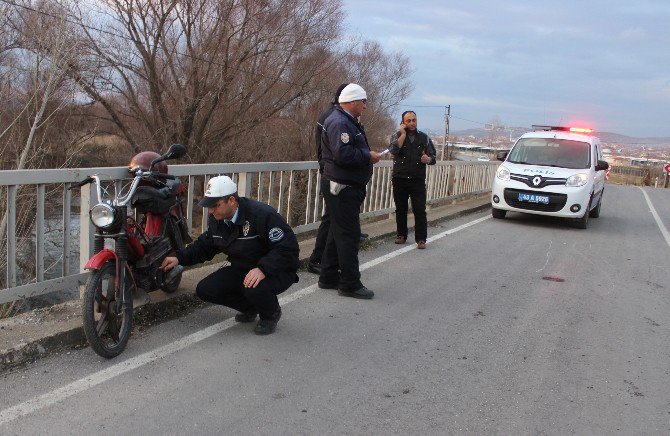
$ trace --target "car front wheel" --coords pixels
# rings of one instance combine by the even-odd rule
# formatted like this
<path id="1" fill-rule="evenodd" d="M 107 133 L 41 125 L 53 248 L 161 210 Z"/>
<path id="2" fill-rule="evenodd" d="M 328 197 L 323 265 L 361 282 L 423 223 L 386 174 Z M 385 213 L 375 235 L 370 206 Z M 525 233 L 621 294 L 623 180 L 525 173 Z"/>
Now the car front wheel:
<path id="1" fill-rule="evenodd" d="M 573 219 L 573 226 L 576 228 L 582 229 L 586 229 L 588 225 L 588 221 L 590 216 L 590 212 L 591 200 L 590 200 L 586 209 L 583 216 L 580 218 Z"/>
<path id="2" fill-rule="evenodd" d="M 493 208 L 492 209 L 492 217 L 496 219 L 504 219 L 506 215 L 506 211 L 504 210 Z"/>
<path id="3" fill-rule="evenodd" d="M 602 193 L 601 196 L 596 207 L 590 211 L 590 217 L 593 218 L 598 218 L 600 214 L 601 207 L 602 201 Z"/>

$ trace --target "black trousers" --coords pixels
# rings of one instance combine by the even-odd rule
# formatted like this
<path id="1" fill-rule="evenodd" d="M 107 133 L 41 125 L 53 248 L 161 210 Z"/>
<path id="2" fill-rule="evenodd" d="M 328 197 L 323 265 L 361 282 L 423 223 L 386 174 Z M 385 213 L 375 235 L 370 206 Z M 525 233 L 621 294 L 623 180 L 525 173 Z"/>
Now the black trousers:
<path id="1" fill-rule="evenodd" d="M 336 196 L 330 193 L 330 181 L 324 178 L 321 182 L 321 188 L 330 216 L 330 227 L 324 252 L 321 262 L 321 268 L 320 281 L 327 283 L 339 283 L 339 288 L 345 290 L 357 290 L 361 288 L 358 254 L 360 245 L 360 208 L 366 196 L 365 187 L 346 187 Z"/>
<path id="2" fill-rule="evenodd" d="M 327 206 L 325 206 L 323 212 L 321 222 L 317 231 L 315 246 L 313 251 L 310 257 L 310 262 L 315 263 L 320 263 L 324 252 L 327 241 L 329 229 L 330 229 L 330 217 Z"/>
<path id="3" fill-rule="evenodd" d="M 408 199 L 411 199 L 412 208 L 415 220 L 415 242 L 426 241 L 427 237 L 426 193 L 426 187 L 424 178 L 408 178 L 394 177 L 392 181 L 394 192 L 394 200 L 396 207 L 396 213 L 397 235 L 407 237 L 408 233 L 407 221 L 408 207 Z"/>
<path id="4" fill-rule="evenodd" d="M 283 292 L 298 280 L 295 273 L 283 273 L 277 276 L 268 276 L 260 282 L 256 288 L 244 288 L 243 281 L 248 271 L 235 269 L 231 267 L 223 267 L 209 275 L 199 282 L 196 288 L 196 296 L 205 301 L 226 306 L 242 312 L 257 310 L 261 319 L 272 319 L 272 315 L 280 308 L 277 295 Z"/>

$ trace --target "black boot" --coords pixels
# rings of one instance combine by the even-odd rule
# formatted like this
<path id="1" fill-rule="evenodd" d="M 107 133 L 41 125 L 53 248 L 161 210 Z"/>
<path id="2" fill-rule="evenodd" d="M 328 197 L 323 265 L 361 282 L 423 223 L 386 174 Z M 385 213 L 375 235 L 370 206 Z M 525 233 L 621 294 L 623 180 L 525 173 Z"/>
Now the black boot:
<path id="1" fill-rule="evenodd" d="M 260 335 L 268 335 L 273 333 L 276 329 L 277 324 L 282 314 L 281 309 L 278 309 L 272 316 L 270 319 L 260 319 L 257 325 L 254 330 L 255 334 Z"/>

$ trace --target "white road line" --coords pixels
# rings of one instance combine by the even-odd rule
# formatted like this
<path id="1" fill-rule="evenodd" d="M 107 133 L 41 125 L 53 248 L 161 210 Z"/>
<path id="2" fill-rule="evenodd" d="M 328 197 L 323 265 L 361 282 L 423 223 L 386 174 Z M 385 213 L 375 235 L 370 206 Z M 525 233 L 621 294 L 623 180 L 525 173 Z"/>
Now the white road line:
<path id="1" fill-rule="evenodd" d="M 650 209 L 650 211 L 656 222 L 668 246 L 670 246 L 670 233 L 662 222 L 649 197 L 645 190 L 640 187 L 638 187 L 642 192 Z"/>
<path id="2" fill-rule="evenodd" d="M 232 317 L 218 323 L 151 351 L 118 363 L 62 387 L 41 395 L 32 398 L 15 406 L 0 411 L 0 426 L 16 419 L 57 403 L 118 376 L 154 361 L 168 356 L 237 325 Z M 363 271 L 373 267 L 416 248 L 414 244 L 398 249 L 388 254 L 360 265 L 360 270 Z M 316 283 L 279 299 L 280 304 L 284 305 L 313 293 L 318 289 Z M 429 238 L 427 242 L 432 242 L 482 222 L 491 217 L 487 216 L 472 221 Z"/>

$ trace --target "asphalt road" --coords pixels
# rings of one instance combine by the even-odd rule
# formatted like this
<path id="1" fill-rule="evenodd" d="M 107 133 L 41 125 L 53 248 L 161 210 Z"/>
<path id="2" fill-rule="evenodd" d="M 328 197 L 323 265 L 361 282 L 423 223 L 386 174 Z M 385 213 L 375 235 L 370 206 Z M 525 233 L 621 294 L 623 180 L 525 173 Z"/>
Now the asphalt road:
<path id="1" fill-rule="evenodd" d="M 670 226 L 670 190 L 645 190 L 662 226 L 658 224 L 640 188 L 607 186 L 601 217 L 590 221 L 588 230 L 571 229 L 564 221 L 510 213 L 505 220 L 492 220 L 487 213 L 466 216 L 429 229 L 432 239 L 423 251 L 385 241 L 362 252 L 363 280 L 377 294 L 373 301 L 340 298 L 335 292 L 314 289 L 315 276 L 301 273 L 301 282 L 284 294 L 284 315 L 274 336 L 255 337 L 252 325 L 235 325 L 227 308 L 209 307 L 135 334 L 123 356 L 106 362 L 87 348 L 43 359 L 25 369 L 0 375 L 0 434 L 460 434 L 571 434 L 669 434 L 670 428 L 670 240 L 662 232 Z"/>

